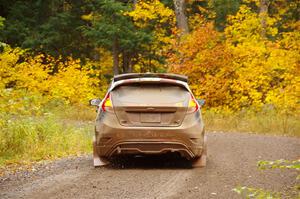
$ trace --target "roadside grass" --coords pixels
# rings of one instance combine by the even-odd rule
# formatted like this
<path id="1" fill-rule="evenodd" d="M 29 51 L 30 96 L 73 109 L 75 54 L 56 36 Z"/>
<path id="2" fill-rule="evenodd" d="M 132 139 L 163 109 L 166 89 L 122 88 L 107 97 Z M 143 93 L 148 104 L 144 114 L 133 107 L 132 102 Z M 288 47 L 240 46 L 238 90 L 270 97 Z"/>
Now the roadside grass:
<path id="1" fill-rule="evenodd" d="M 276 199 L 287 198 L 299 198 L 300 194 L 300 187 L 299 180 L 299 174 L 296 178 L 296 184 L 294 185 L 288 185 L 287 189 L 274 192 L 275 191 L 270 191 L 260 188 L 255 188 L 244 186 L 238 186 L 233 189 L 233 191 L 237 193 L 243 198 L 259 198 L 257 199 L 264 198 Z M 278 160 L 272 161 L 266 161 L 264 160 L 258 161 L 257 166 L 259 170 L 279 169 L 283 172 L 285 171 L 283 170 L 293 170 L 298 171 L 300 167 L 300 160 L 295 160 L 291 161 L 282 159 Z M 284 176 L 283 173 L 280 176 Z"/>
<path id="2" fill-rule="evenodd" d="M 55 108 L 56 109 L 55 111 L 51 110 L 51 112 L 55 112 L 53 113 L 59 117 L 59 118 L 67 120 L 80 121 L 94 121 L 96 117 L 96 108 L 85 105 L 78 105 L 76 106 L 67 106 Z"/>
<path id="3" fill-rule="evenodd" d="M 20 115 L 4 113 L 0 113 L 0 167 L 16 164 L 23 164 L 27 162 L 34 162 L 42 160 L 54 159 L 66 156 L 78 155 L 92 152 L 92 137 L 94 132 L 93 122 L 96 115 L 95 108 L 84 105 L 78 106 L 73 106 L 62 104 L 53 104 L 43 108 L 38 115 Z M 300 136 L 300 127 L 299 116 L 295 114 L 280 113 L 270 110 L 260 112 L 248 111 L 243 111 L 229 114 L 210 110 L 203 110 L 203 116 L 207 131 L 240 132 L 271 134 L 293 136 Z"/>
<path id="4" fill-rule="evenodd" d="M 206 127 L 207 131 L 239 132 L 255 133 L 268 134 L 278 135 L 295 136 L 300 136 L 300 118 L 298 114 L 294 113 L 282 112 L 278 112 L 274 110 L 267 110 L 256 112 L 251 110 L 243 111 L 232 113 L 217 112 L 209 110 L 205 110 L 203 113 L 204 120 Z"/>
<path id="5" fill-rule="evenodd" d="M 2 118 L 0 136 L 0 166 L 12 164 L 17 164 L 27 162 L 33 162 L 48 159 L 53 159 L 71 155 L 78 155 L 91 152 L 92 148 L 91 143 L 93 131 L 92 125 L 74 125 L 74 123 L 70 124 L 63 122 L 55 116 L 51 115 L 50 116 L 36 117 L 21 117 L 5 119 Z"/>

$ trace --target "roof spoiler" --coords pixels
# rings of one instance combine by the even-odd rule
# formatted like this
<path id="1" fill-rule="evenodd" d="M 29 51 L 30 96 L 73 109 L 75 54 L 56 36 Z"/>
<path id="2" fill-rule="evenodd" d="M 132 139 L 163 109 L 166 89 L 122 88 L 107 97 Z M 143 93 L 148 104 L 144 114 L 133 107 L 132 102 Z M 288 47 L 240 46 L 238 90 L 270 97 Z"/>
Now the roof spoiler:
<path id="1" fill-rule="evenodd" d="M 121 80 L 136 78 L 140 78 L 149 77 L 156 78 L 154 77 L 169 79 L 180 80 L 178 81 L 188 82 L 188 77 L 183 75 L 174 74 L 170 73 L 125 73 L 127 74 L 123 74 L 114 76 L 113 81 L 115 82 Z"/>

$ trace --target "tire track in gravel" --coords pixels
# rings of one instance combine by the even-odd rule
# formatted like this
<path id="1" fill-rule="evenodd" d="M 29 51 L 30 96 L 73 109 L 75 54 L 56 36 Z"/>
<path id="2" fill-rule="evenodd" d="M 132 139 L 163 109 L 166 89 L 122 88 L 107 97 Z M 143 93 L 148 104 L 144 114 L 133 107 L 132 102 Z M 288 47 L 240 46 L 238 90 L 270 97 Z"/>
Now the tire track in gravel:
<path id="1" fill-rule="evenodd" d="M 185 171 L 179 171 L 174 174 L 171 173 L 170 176 L 173 176 L 171 177 L 165 182 L 160 186 L 155 188 L 152 196 L 154 196 L 158 199 L 170 198 L 175 197 L 178 193 L 178 192 L 182 187 L 184 184 L 186 179 L 190 177 L 193 173 L 191 170 L 187 170 Z"/>

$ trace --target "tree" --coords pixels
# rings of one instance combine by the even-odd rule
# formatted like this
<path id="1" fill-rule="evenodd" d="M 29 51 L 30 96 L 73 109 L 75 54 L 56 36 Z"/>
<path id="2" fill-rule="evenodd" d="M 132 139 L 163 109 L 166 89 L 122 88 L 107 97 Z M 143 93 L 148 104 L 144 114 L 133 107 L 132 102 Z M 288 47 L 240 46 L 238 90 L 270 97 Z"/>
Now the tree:
<path id="1" fill-rule="evenodd" d="M 258 14 L 259 15 L 261 31 L 261 35 L 262 37 L 266 37 L 266 39 L 270 39 L 272 37 L 268 37 L 266 30 L 269 26 L 268 22 L 271 18 L 272 19 L 276 21 L 275 27 L 277 28 L 279 33 L 282 32 L 292 31 L 298 27 L 299 27 L 299 14 L 300 2 L 296 0 L 278 0 L 274 1 L 266 0 L 243 0 L 243 4 L 250 8 L 251 11 Z"/>
<path id="2" fill-rule="evenodd" d="M 118 74 L 121 72 L 131 72 L 133 63 L 132 64 L 133 59 L 137 57 L 137 53 L 144 49 L 143 44 L 150 42 L 152 38 L 151 33 L 144 29 L 136 27 L 130 17 L 124 13 L 132 9 L 132 4 L 119 2 L 111 0 L 102 1 L 96 2 L 94 6 L 93 13 L 92 25 L 84 30 L 86 36 L 90 37 L 96 43 L 97 47 L 102 47 L 112 51 L 113 57 L 113 62 L 114 74 Z M 120 68 L 120 55 L 122 55 L 122 62 L 123 66 L 124 67 Z"/>
<path id="3" fill-rule="evenodd" d="M 182 34 L 187 34 L 189 31 L 188 23 L 187 18 L 185 12 L 186 7 L 185 0 L 174 0 L 174 8 L 176 16 L 176 20 L 178 29 L 180 30 Z"/>
<path id="4" fill-rule="evenodd" d="M 214 21 L 215 21 L 215 25 L 218 30 L 223 31 L 226 25 L 227 16 L 231 15 L 235 15 L 238 10 L 241 3 L 241 0 L 213 0 L 212 3 L 212 8 L 216 15 Z"/>
<path id="5" fill-rule="evenodd" d="M 269 2 L 268 0 L 260 0 L 259 3 L 259 14 L 261 26 L 261 35 L 264 39 L 266 37 L 267 21 L 268 12 Z"/>
<path id="6" fill-rule="evenodd" d="M 171 45 L 174 40 L 174 34 L 176 26 L 175 17 L 174 11 L 168 7 L 158 0 L 151 0 L 147 1 L 139 1 L 136 5 L 135 9 L 126 14 L 131 17 L 134 23 L 138 28 L 145 29 L 149 32 L 152 33 L 153 39 L 145 45 L 143 43 L 143 51 L 139 51 L 136 59 L 137 63 L 136 71 L 141 72 L 148 72 L 150 71 L 155 72 L 159 71 L 164 72 L 166 68 L 165 63 L 165 59 L 171 48 Z"/>
<path id="7" fill-rule="evenodd" d="M 262 27 L 260 13 L 255 12 L 248 6 L 242 5 L 238 13 L 234 16 L 229 17 L 228 25 L 225 30 L 226 44 L 228 49 L 230 49 L 233 55 L 233 61 L 232 65 L 234 66 L 236 75 L 235 79 L 231 84 L 231 95 L 236 104 L 241 107 L 250 107 L 260 108 L 265 104 L 270 104 L 279 111 L 284 110 L 291 110 L 296 109 L 298 103 L 296 95 L 299 84 L 299 47 L 295 44 L 300 42 L 300 35 L 298 31 L 294 31 L 287 33 L 278 33 L 277 24 L 277 20 L 269 16 L 266 17 L 266 27 Z M 261 34 L 265 31 L 265 35 Z"/>
<path id="8" fill-rule="evenodd" d="M 4 24 L 3 23 L 5 20 L 6 19 L 0 16 L 0 31 L 2 31 Z M 0 39 L 0 47 L 1 49 L 4 45 L 4 44 Z"/>
<path id="9" fill-rule="evenodd" d="M 193 91 L 196 96 L 206 99 L 208 107 L 214 107 L 230 105 L 229 95 L 230 97 L 230 89 L 229 89 L 231 80 L 235 77 L 234 74 L 232 64 L 232 54 L 226 49 L 219 32 L 215 31 L 212 23 L 207 24 L 203 24 L 188 35 L 176 46 L 177 51 L 170 55 L 169 62 L 170 71 L 173 72 L 187 75 Z"/>
<path id="10" fill-rule="evenodd" d="M 91 57 L 92 55 L 90 51 L 91 45 L 85 41 L 87 40 L 82 33 L 79 27 L 87 25 L 85 21 L 80 17 L 89 11 L 90 1 L 79 1 L 57 0 L 52 1 L 50 0 L 41 1 L 37 0 L 27 1 L 22 1 L 16 0 L 6 4 L 3 6 L 8 6 L 4 14 L 7 19 L 5 22 L 5 27 L 1 34 L 1 39 L 14 47 L 18 46 L 24 48 L 28 48 L 37 53 L 42 52 L 57 57 L 61 56 L 64 58 L 71 55 L 74 57 L 81 58 Z"/>

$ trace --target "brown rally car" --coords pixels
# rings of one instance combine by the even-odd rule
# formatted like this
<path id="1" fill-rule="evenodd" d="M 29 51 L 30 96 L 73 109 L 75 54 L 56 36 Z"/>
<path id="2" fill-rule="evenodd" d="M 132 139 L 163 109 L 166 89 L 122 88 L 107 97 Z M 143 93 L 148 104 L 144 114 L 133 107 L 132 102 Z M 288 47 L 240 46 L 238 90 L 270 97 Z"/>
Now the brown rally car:
<path id="1" fill-rule="evenodd" d="M 114 76 L 113 80 L 103 100 L 96 99 L 90 100 L 90 104 L 97 107 L 97 115 L 95 129 L 95 135 L 93 143 L 94 163 L 94 167 L 108 164 L 111 157 L 124 154 L 141 155 L 171 153 L 177 153 L 191 161 L 194 167 L 201 167 L 206 165 L 206 140 L 203 121 L 200 108 L 204 104 L 204 100 L 196 100 L 188 86 L 186 76 L 171 74 L 145 73 L 132 73 Z"/>

